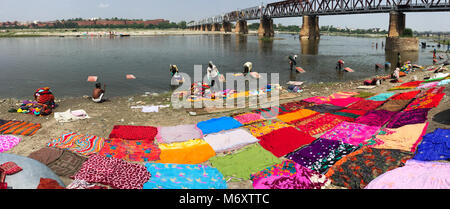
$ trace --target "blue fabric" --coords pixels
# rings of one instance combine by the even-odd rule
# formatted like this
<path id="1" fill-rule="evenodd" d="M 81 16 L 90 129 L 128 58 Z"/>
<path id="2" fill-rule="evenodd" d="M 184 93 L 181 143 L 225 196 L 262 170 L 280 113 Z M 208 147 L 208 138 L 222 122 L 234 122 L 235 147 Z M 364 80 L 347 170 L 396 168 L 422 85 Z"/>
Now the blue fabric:
<path id="1" fill-rule="evenodd" d="M 444 85 L 450 84 L 450 79 L 445 79 L 447 80 L 443 80 L 438 83 L 439 86 Z"/>
<path id="2" fill-rule="evenodd" d="M 425 161 L 450 160 L 450 129 L 439 129 L 438 127 L 435 131 L 424 136 L 422 141 L 417 150 L 414 159 L 416 160 Z"/>
<path id="3" fill-rule="evenodd" d="M 203 165 L 171 164 L 147 163 L 146 165 L 147 169 L 152 175 L 148 182 L 144 184 L 143 189 L 226 189 L 227 187 L 226 183 L 222 174 L 218 170 L 218 169 Z"/>
<path id="4" fill-rule="evenodd" d="M 394 95 L 396 94 L 394 93 L 382 93 L 380 94 L 379 94 L 375 96 L 369 98 L 366 100 L 379 101 L 385 101 L 387 100 Z"/>
<path id="5" fill-rule="evenodd" d="M 233 129 L 241 127 L 242 125 L 240 122 L 231 117 L 222 117 L 220 118 L 215 118 L 205 121 L 200 122 L 196 125 L 201 130 L 204 135 L 213 133 L 217 133 L 221 131 Z"/>

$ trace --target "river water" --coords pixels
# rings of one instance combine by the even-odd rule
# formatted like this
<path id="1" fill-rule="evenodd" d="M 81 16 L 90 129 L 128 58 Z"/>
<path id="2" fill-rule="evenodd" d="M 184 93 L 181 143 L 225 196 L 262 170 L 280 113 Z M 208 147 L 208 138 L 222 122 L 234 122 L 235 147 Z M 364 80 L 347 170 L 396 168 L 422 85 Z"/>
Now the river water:
<path id="1" fill-rule="evenodd" d="M 253 62 L 253 71 L 261 73 L 279 73 L 281 85 L 290 80 L 296 80 L 308 83 L 346 81 L 365 78 L 371 76 L 390 73 L 384 70 L 375 70 L 375 63 L 383 64 L 387 61 L 395 65 L 398 56 L 385 53 L 382 43 L 385 38 L 362 38 L 356 37 L 322 36 L 319 42 L 301 42 L 297 35 L 277 34 L 275 41 L 260 41 L 256 35 L 243 36 L 233 35 L 193 35 L 109 38 L 103 37 L 49 37 L 27 38 L 0 38 L 0 97 L 29 98 L 38 87 L 49 86 L 57 97 L 90 95 L 94 84 L 86 81 L 89 75 L 99 76 L 99 81 L 106 83 L 108 96 L 123 96 L 141 94 L 145 92 L 165 92 L 171 89 L 170 83 L 169 64 L 176 64 L 182 72 L 193 75 L 195 65 L 203 65 L 204 73 L 209 60 L 214 61 L 221 73 L 241 72 L 243 64 L 248 61 Z M 402 59 L 422 65 L 432 64 L 431 47 L 415 53 L 402 54 Z M 291 73 L 289 69 L 288 55 L 299 54 L 298 63 L 307 72 L 302 74 Z M 347 67 L 354 69 L 355 73 L 339 73 L 334 69 L 338 59 L 344 59 Z M 134 80 L 125 80 L 125 74 L 133 74 L 138 78 Z"/>

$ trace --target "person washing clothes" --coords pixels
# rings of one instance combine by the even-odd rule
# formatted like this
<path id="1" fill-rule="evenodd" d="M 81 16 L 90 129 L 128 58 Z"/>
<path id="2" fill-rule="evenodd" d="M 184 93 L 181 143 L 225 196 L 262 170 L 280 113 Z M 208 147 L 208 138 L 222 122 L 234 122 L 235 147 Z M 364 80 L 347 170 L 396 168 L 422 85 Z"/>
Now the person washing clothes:
<path id="1" fill-rule="evenodd" d="M 296 55 L 292 56 L 289 56 L 289 60 L 290 60 L 289 62 L 290 66 L 290 70 L 292 71 L 294 66 L 298 65 L 297 64 L 296 60 L 298 56 Z"/>
<path id="2" fill-rule="evenodd" d="M 251 62 L 247 62 L 243 65 L 244 69 L 243 74 L 245 76 L 252 71 L 252 64 Z"/>
<path id="3" fill-rule="evenodd" d="M 216 79 L 217 80 L 218 80 L 220 75 L 219 71 L 215 65 L 214 65 L 212 61 L 210 61 L 208 65 L 207 72 L 207 77 L 210 83 L 211 88 L 215 86 Z"/>
<path id="4" fill-rule="evenodd" d="M 393 82 L 399 82 L 400 74 L 400 68 L 396 68 L 394 71 L 394 72 L 392 75 L 393 80 L 394 78 Z"/>
<path id="5" fill-rule="evenodd" d="M 339 60 L 338 60 L 336 68 L 336 70 L 337 68 L 340 72 L 344 67 L 345 62 L 341 59 Z"/>
<path id="6" fill-rule="evenodd" d="M 401 63 L 400 65 L 401 61 L 401 56 L 399 52 L 397 55 L 397 68 L 400 68 L 401 67 Z"/>
<path id="7" fill-rule="evenodd" d="M 92 99 L 95 103 L 100 103 L 104 101 L 104 97 L 103 99 L 106 90 L 106 86 L 104 83 L 103 88 L 102 90 L 101 85 L 101 83 L 96 83 L 95 85 L 95 89 L 93 90 Z"/>
<path id="8" fill-rule="evenodd" d="M 170 69 L 171 75 L 172 77 L 179 72 L 179 71 L 176 65 L 170 65 Z"/>

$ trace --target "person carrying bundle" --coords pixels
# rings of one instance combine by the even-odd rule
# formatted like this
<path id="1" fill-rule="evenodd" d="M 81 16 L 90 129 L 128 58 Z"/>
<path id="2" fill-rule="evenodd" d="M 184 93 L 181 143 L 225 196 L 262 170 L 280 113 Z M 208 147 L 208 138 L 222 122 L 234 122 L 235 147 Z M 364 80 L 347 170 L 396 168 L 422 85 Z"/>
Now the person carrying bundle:
<path id="1" fill-rule="evenodd" d="M 247 62 L 243 65 L 244 69 L 243 74 L 245 76 L 252 71 L 252 64 L 251 62 Z"/>
<path id="2" fill-rule="evenodd" d="M 336 68 L 336 70 L 337 68 L 340 72 L 344 67 L 345 62 L 341 59 L 339 60 L 338 60 Z"/>
<path id="3" fill-rule="evenodd" d="M 289 62 L 290 66 L 290 70 L 292 71 L 294 66 L 298 65 L 297 64 L 296 60 L 298 56 L 296 55 L 292 56 L 289 56 L 289 60 L 290 60 Z"/>
<path id="4" fill-rule="evenodd" d="M 178 73 L 179 71 L 176 65 L 170 65 L 170 69 L 171 75 L 172 77 Z"/>

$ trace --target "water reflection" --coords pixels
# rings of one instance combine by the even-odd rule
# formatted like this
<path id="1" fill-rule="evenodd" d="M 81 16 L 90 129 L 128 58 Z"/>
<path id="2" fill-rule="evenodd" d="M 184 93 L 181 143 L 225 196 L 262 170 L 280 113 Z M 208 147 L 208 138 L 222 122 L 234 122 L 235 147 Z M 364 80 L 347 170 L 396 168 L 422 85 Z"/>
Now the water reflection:
<path id="1" fill-rule="evenodd" d="M 291 81 L 296 81 L 297 79 L 297 74 L 298 74 L 296 70 L 294 69 L 290 71 L 290 78 L 289 76 L 290 80 Z"/>
<path id="2" fill-rule="evenodd" d="M 273 50 L 273 46 L 274 40 L 272 39 L 265 40 L 259 39 L 258 41 L 258 45 L 261 53 L 262 51 L 264 55 L 265 54 L 271 54 L 272 50 Z"/>
<path id="3" fill-rule="evenodd" d="M 237 51 L 246 50 L 247 48 L 248 37 L 245 35 L 236 35 L 236 49 Z"/>
<path id="4" fill-rule="evenodd" d="M 313 40 L 304 40 L 300 39 L 301 49 L 301 54 L 306 55 L 316 55 L 318 54 L 319 46 L 319 39 Z"/>
<path id="5" fill-rule="evenodd" d="M 386 50 L 385 52 L 386 62 L 392 63 L 390 69 L 386 68 L 385 70 L 388 71 L 388 69 L 391 73 L 397 66 L 397 63 L 400 63 L 400 66 L 403 66 L 404 62 L 409 61 L 416 64 L 419 59 L 419 52 L 417 51 L 403 51 L 397 52 L 399 51 Z M 398 60 L 398 53 L 400 53 L 400 60 Z"/>

